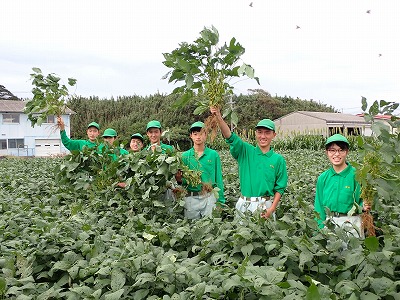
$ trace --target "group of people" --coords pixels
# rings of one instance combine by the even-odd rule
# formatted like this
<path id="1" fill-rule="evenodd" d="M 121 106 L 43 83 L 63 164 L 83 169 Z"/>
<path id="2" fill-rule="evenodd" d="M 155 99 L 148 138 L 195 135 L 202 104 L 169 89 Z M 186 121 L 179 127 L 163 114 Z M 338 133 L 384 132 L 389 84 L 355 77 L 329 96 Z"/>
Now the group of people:
<path id="1" fill-rule="evenodd" d="M 211 107 L 210 112 L 214 117 L 225 140 L 229 145 L 231 154 L 238 164 L 240 187 L 240 196 L 236 204 L 237 211 L 243 213 L 247 211 L 258 213 L 264 218 L 275 218 L 275 212 L 287 186 L 288 178 L 286 162 L 283 156 L 275 152 L 271 144 L 276 135 L 274 122 L 269 119 L 260 120 L 255 128 L 256 146 L 244 141 L 235 133 L 231 132 L 218 107 Z M 369 206 L 364 206 L 360 197 L 360 186 L 355 177 L 355 169 L 346 160 L 349 150 L 349 142 L 342 134 L 335 134 L 328 138 L 325 145 L 325 152 L 332 166 L 318 177 L 315 197 L 314 208 L 317 213 L 317 221 L 320 228 L 324 227 L 325 221 L 328 217 L 339 226 L 346 226 L 350 230 L 355 230 L 354 235 L 363 237 L 359 216 L 348 216 L 354 205 L 365 210 L 370 210 Z M 210 215 L 217 203 L 225 204 L 223 177 L 220 157 L 218 152 L 206 146 L 207 133 L 203 122 L 195 122 L 188 128 L 193 147 L 182 153 L 182 161 L 189 169 L 201 171 L 201 184 L 194 186 L 188 184 L 180 170 L 175 176 L 177 183 L 184 186 L 187 192 L 185 196 L 185 217 L 189 219 L 197 219 Z M 153 150 L 159 146 L 162 152 L 175 151 L 173 147 L 161 142 L 162 129 L 160 121 L 152 120 L 146 125 L 146 134 L 150 143 L 144 149 L 144 138 L 139 132 L 131 135 L 130 146 L 130 151 Z M 100 134 L 100 126 L 95 122 L 90 123 L 87 128 L 88 140 L 75 140 L 69 139 L 65 132 L 64 124 L 61 118 L 58 118 L 61 140 L 65 147 L 70 150 L 80 150 L 84 147 L 96 147 L 96 140 Z M 117 133 L 114 129 L 108 128 L 103 133 L 104 140 L 112 144 L 117 137 Z M 125 149 L 121 149 L 120 155 L 128 153 Z M 204 189 L 205 184 L 211 188 Z M 212 192 L 215 187 L 218 193 Z"/>

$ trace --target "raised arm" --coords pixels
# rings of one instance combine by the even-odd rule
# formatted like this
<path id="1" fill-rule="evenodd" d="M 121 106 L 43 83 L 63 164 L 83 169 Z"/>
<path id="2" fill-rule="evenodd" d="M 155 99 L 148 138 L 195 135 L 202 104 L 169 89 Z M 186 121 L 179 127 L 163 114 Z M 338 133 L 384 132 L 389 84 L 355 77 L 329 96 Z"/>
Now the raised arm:
<path id="1" fill-rule="evenodd" d="M 230 138 L 231 134 L 231 131 L 228 125 L 224 120 L 219 109 L 220 108 L 212 107 L 211 106 L 210 111 L 211 113 L 216 116 L 217 121 L 220 129 L 224 138 Z"/>

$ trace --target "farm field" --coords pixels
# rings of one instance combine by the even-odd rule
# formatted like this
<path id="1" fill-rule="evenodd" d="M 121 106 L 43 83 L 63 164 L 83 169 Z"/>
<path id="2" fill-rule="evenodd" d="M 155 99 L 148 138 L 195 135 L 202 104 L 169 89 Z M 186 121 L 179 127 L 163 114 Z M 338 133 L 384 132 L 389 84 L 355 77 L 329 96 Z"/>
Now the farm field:
<path id="1" fill-rule="evenodd" d="M 103 181 L 94 188 L 80 178 L 68 177 L 77 184 L 71 184 L 59 177 L 67 176 L 83 161 L 59 159 L 0 159 L 0 299 L 244 299 L 400 299 L 400 209 L 396 203 L 382 202 L 374 214 L 376 226 L 380 228 L 378 236 L 359 240 L 332 226 L 319 232 L 313 213 L 313 201 L 317 176 L 330 166 L 322 151 L 297 150 L 293 151 L 279 151 L 287 160 L 289 186 L 278 208 L 276 222 L 249 215 L 239 219 L 234 217 L 233 207 L 239 193 L 239 183 L 236 163 L 226 151 L 221 151 L 227 207 L 216 210 L 213 217 L 191 222 L 184 220 L 181 203 L 165 207 L 163 202 L 153 197 L 158 191 L 157 181 L 152 177 L 142 184 L 147 196 L 113 187 L 116 180 Z M 126 179 L 127 169 L 112 165 L 106 170 L 110 172 L 115 168 L 117 177 Z M 351 152 L 350 161 L 359 159 Z M 99 177 L 108 175 L 100 170 Z"/>

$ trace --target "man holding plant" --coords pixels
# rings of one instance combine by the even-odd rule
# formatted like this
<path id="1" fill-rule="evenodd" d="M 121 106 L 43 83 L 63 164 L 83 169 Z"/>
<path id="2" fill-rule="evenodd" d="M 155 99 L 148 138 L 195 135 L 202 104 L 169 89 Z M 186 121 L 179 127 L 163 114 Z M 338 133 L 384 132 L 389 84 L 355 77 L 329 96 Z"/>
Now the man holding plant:
<path id="1" fill-rule="evenodd" d="M 185 186 L 188 193 L 185 197 L 185 209 L 184 214 L 187 219 L 197 219 L 211 215 L 217 201 L 222 204 L 225 203 L 224 193 L 224 189 L 221 163 L 219 154 L 214 150 L 208 148 L 205 144 L 207 137 L 204 122 L 194 122 L 190 128 L 190 137 L 193 142 L 193 147 L 182 153 L 182 158 L 183 162 L 189 169 L 201 172 L 201 182 L 196 185 L 189 184 L 185 179 L 185 175 L 180 170 L 175 177 L 178 183 Z M 218 199 L 213 191 L 216 186 L 218 189 Z"/>
<path id="2" fill-rule="evenodd" d="M 346 137 L 340 134 L 335 134 L 327 139 L 325 146 L 325 152 L 332 166 L 318 177 L 315 196 L 314 209 L 318 214 L 317 222 L 320 228 L 324 228 L 324 222 L 327 216 L 325 209 L 329 208 L 333 223 L 341 227 L 345 228 L 354 235 L 358 237 L 364 237 L 364 233 L 360 230 L 361 226 L 361 219 L 359 213 L 361 213 L 362 201 L 360 197 L 360 185 L 355 179 L 356 170 L 346 160 L 349 150 L 349 143 Z M 370 206 L 364 205 L 364 210 L 370 210 Z"/>
<path id="3" fill-rule="evenodd" d="M 71 151 L 73 150 L 77 150 L 81 151 L 85 146 L 89 148 L 92 148 L 96 146 L 96 140 L 98 137 L 100 133 L 100 128 L 99 124 L 95 122 L 91 122 L 87 127 L 87 132 L 88 140 L 74 140 L 69 138 L 66 133 L 65 128 L 65 124 L 61 116 L 57 117 L 57 123 L 60 130 L 61 141 L 66 148 Z"/>
<path id="4" fill-rule="evenodd" d="M 230 146 L 231 155 L 237 160 L 239 167 L 239 174 L 241 195 L 236 205 L 236 209 L 241 212 L 249 211 L 254 212 L 257 210 L 262 210 L 261 217 L 268 218 L 272 215 L 275 217 L 274 213 L 283 194 L 287 185 L 288 178 L 285 159 L 279 154 L 275 153 L 271 145 L 272 141 L 276 136 L 274 123 L 268 119 L 263 119 L 257 124 L 255 134 L 258 146 L 254 146 L 244 141 L 234 133 L 232 133 L 228 125 L 224 120 L 221 115 L 220 109 L 216 107 L 211 107 L 210 111 L 216 118 L 219 127 L 225 140 Z"/>

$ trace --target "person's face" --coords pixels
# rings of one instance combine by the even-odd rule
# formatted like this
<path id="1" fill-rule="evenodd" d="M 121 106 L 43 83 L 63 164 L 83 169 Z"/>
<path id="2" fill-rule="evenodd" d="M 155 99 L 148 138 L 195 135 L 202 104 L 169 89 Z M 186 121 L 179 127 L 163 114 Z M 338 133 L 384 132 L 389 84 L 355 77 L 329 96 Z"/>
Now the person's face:
<path id="1" fill-rule="evenodd" d="M 334 143 L 332 143 L 326 151 L 326 154 L 333 166 L 338 167 L 342 167 L 346 165 L 346 160 L 348 153 L 348 149 L 341 149 L 339 146 Z"/>
<path id="2" fill-rule="evenodd" d="M 104 137 L 104 141 L 110 144 L 110 145 L 114 145 L 113 144 L 116 139 L 116 137 Z"/>
<path id="3" fill-rule="evenodd" d="M 199 131 L 192 131 L 192 134 L 191 132 L 190 137 L 195 145 L 201 145 L 205 143 L 206 139 L 206 134 L 205 130 L 201 130 Z"/>
<path id="4" fill-rule="evenodd" d="M 89 127 L 87 130 L 87 135 L 89 140 L 93 142 L 94 142 L 99 135 L 99 130 L 95 127 Z"/>
<path id="5" fill-rule="evenodd" d="M 157 128 L 149 128 L 146 133 L 149 139 L 151 144 L 155 144 L 160 142 L 161 136 L 161 129 Z"/>
<path id="6" fill-rule="evenodd" d="M 276 134 L 274 131 L 266 128 L 257 128 L 255 132 L 256 139 L 259 146 L 261 150 L 267 149 L 270 147 L 271 141 L 275 138 Z"/>
<path id="7" fill-rule="evenodd" d="M 143 147 L 143 144 L 141 140 L 140 139 L 132 138 L 130 142 L 130 147 L 132 151 L 136 152 L 140 151 Z"/>

